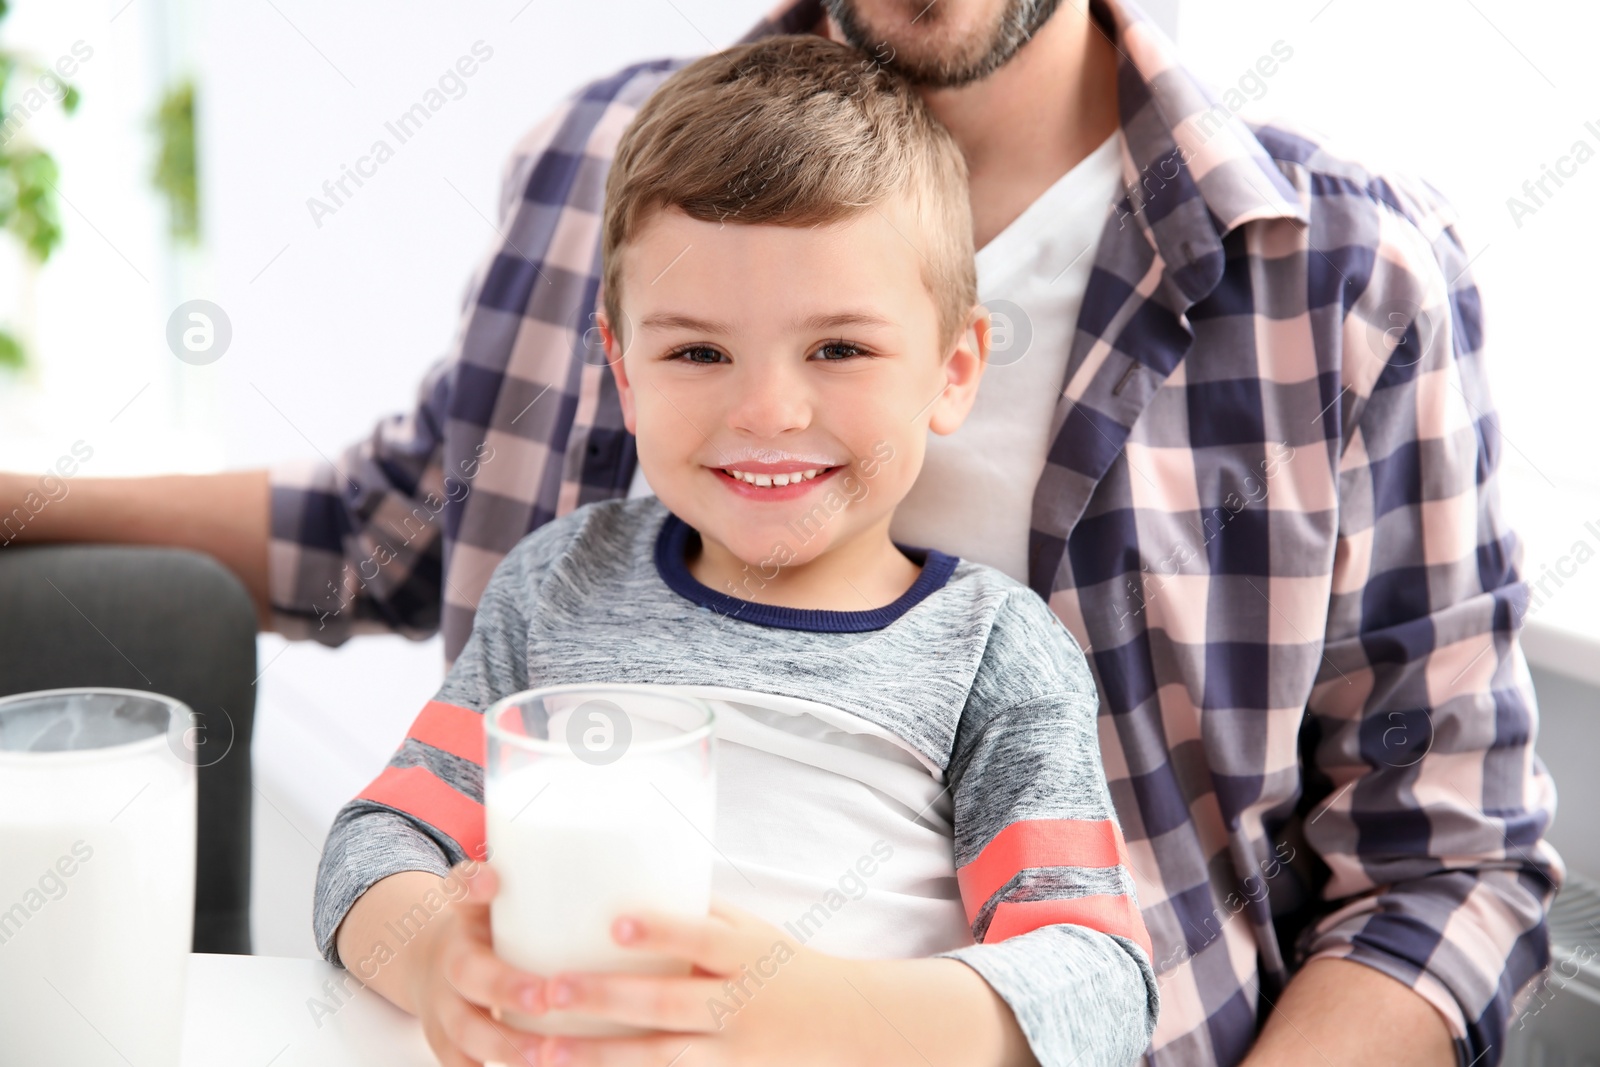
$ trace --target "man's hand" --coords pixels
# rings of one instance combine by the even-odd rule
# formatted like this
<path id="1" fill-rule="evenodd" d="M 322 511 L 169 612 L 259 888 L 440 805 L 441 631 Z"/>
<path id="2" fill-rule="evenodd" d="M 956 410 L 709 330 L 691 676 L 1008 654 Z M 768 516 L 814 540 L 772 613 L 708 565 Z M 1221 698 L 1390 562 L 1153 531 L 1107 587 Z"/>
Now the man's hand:
<path id="1" fill-rule="evenodd" d="M 976 1065 L 1029 1064 L 1034 1061 L 1008 1007 L 972 969 L 950 959 L 869 961 L 833 957 L 805 947 L 782 930 L 718 901 L 704 920 L 653 914 L 619 917 L 612 936 L 622 945 L 678 958 L 692 965 L 689 976 L 614 974 L 552 975 L 546 991 L 550 1008 L 576 1011 L 653 1031 L 645 1037 L 553 1039 L 540 1062 L 575 1067 L 710 1067 L 786 1067 L 824 1063 L 840 1067 L 945 1064 Z"/>

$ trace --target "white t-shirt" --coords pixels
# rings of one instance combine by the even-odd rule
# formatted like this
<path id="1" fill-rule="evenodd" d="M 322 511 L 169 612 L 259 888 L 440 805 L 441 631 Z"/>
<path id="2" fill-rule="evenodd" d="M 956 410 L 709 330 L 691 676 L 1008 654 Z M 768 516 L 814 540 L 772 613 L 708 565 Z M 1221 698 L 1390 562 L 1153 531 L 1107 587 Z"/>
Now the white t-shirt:
<path id="1" fill-rule="evenodd" d="M 964 423 L 951 435 L 930 434 L 923 469 L 891 522 L 891 538 L 905 545 L 928 547 L 994 567 L 1026 584 L 1033 495 L 1045 462 L 1051 418 L 1065 384 L 1065 370 L 1081 304 L 1107 214 L 1121 184 L 1120 130 L 1051 186 L 1013 222 L 976 253 L 979 296 L 995 317 L 995 341 L 973 408 Z M 652 494 L 640 468 L 636 467 L 629 498 Z"/>
<path id="2" fill-rule="evenodd" d="M 951 802 L 943 773 L 900 736 L 835 706 L 775 694 L 710 686 L 674 686 L 674 690 L 700 696 L 713 703 L 717 718 L 717 798 L 713 895 L 784 926 L 797 938 L 817 950 L 848 957 L 917 958 L 974 943 L 959 891 L 952 849 Z M 773 833 L 778 826 L 805 826 L 807 833 Z"/>

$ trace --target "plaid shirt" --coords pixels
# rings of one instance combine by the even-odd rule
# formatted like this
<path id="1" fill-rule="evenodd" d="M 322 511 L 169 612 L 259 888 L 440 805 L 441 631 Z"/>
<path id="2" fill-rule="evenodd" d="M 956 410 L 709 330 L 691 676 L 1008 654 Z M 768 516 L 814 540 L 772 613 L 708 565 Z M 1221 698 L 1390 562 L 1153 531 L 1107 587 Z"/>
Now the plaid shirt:
<path id="1" fill-rule="evenodd" d="M 1499 1061 L 1516 992 L 1548 962 L 1545 910 L 1564 872 L 1542 835 L 1554 807 L 1554 788 L 1533 751 L 1537 710 L 1515 632 L 1527 597 L 1495 485 L 1501 444 L 1485 381 L 1481 303 L 1450 208 L 1428 184 L 1369 171 L 1289 129 L 1241 122 L 1179 64 L 1171 43 L 1129 4 L 1096 0 L 1092 11 L 1118 49 L 1125 193 L 1110 207 L 1083 303 L 1033 505 L 1029 581 L 1088 651 L 1100 691 L 1102 753 L 1155 952 L 1163 1009 L 1147 1060 L 1154 1064 L 1236 1064 L 1295 969 L 1312 957 L 1349 957 L 1406 983 L 1444 1015 L 1462 1063 Z M 626 495 L 637 457 L 591 322 L 600 281 L 599 230 L 604 176 L 621 133 L 641 103 L 681 62 L 635 66 L 583 89 L 522 141 L 505 174 L 499 243 L 475 275 L 453 351 L 425 377 L 415 412 L 386 420 L 337 462 L 274 469 L 271 591 L 282 632 L 334 644 L 367 629 L 426 635 L 443 626 L 448 660 L 460 653 L 491 570 L 525 534 L 584 503 Z M 749 36 L 816 29 L 818 0 L 797 0 L 763 21 Z"/>

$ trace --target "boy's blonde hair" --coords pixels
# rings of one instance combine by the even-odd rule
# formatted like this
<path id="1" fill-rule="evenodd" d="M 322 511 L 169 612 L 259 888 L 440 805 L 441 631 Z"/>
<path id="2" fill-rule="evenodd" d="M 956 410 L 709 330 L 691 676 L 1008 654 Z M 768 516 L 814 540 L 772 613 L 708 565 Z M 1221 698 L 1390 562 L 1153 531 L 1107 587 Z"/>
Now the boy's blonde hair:
<path id="1" fill-rule="evenodd" d="M 767 38 L 702 58 L 675 73 L 646 102 L 621 139 L 606 185 L 602 243 L 604 303 L 610 323 L 620 324 L 621 252 L 657 211 L 675 208 L 701 221 L 806 226 L 837 222 L 874 208 L 902 191 L 908 193 L 921 228 L 903 235 L 922 259 L 922 276 L 938 310 L 942 347 L 948 352 L 977 298 L 971 219 L 964 158 L 952 138 L 905 80 L 850 47 L 810 34 Z"/>

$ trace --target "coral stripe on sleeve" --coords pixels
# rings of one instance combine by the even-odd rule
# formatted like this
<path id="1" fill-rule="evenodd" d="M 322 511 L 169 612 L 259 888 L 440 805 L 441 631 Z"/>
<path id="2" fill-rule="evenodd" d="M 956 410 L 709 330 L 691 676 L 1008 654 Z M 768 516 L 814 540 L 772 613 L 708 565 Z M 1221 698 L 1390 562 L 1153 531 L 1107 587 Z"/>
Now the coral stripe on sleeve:
<path id="1" fill-rule="evenodd" d="M 388 767 L 356 798 L 388 806 L 422 821 L 453 840 L 470 858 L 485 859 L 486 824 L 484 806 L 466 796 L 425 768 L 414 766 L 403 768 Z"/>
<path id="2" fill-rule="evenodd" d="M 480 765 L 485 763 L 485 725 L 483 715 L 470 709 L 436 700 L 426 704 L 414 721 L 408 733 L 408 737 Z"/>
<path id="3" fill-rule="evenodd" d="M 1099 894 L 1074 898 L 1019 902 L 1003 902 L 998 905 L 983 938 L 985 945 L 1052 924 L 1072 924 L 1132 940 L 1141 947 L 1150 959 L 1154 959 L 1151 940 L 1146 927 L 1132 900 L 1126 895 Z"/>
<path id="4" fill-rule="evenodd" d="M 974 860 L 958 870 L 958 883 L 969 923 L 973 921 L 992 896 L 1021 871 L 1028 868 L 1061 867 L 1110 868 L 1125 862 L 1125 850 L 1117 826 L 1110 820 L 1036 819 L 1012 823 L 998 833 Z"/>

